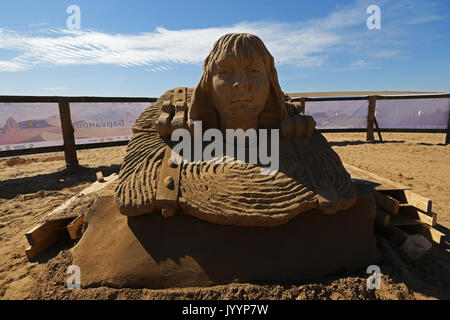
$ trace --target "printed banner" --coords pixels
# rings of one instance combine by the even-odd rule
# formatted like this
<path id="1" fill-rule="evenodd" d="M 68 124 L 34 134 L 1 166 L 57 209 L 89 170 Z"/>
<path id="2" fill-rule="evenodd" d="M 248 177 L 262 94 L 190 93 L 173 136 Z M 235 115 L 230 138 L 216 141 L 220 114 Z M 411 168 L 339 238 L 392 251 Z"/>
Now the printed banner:
<path id="1" fill-rule="evenodd" d="M 426 99 L 377 100 L 376 105 L 376 118 L 380 128 L 389 129 L 446 129 L 447 127 L 448 116 L 450 112 L 450 98 L 430 98 Z"/>
<path id="2" fill-rule="evenodd" d="M 312 116 L 316 122 L 316 129 L 365 129 L 367 125 L 368 100 L 346 100 L 344 101 L 307 101 L 305 104 L 305 114 Z"/>
<path id="3" fill-rule="evenodd" d="M 132 129 L 136 119 L 147 107 L 154 103 L 149 102 L 142 103 L 71 103 L 70 106 L 76 144 L 82 144 L 97 143 L 115 141 L 125 141 L 131 139 Z"/>
<path id="4" fill-rule="evenodd" d="M 20 149 L 53 146 L 63 145 L 63 141 L 60 123 L 58 103 L 0 103 L 0 151 L 16 150 Z"/>
<path id="5" fill-rule="evenodd" d="M 63 141 L 58 104 L 54 103 L 0 103 L 0 152 L 4 151 L 63 145 Z M 116 141 L 126 141 L 130 139 L 132 134 L 131 130 L 136 119 L 142 111 L 153 103 L 146 102 L 144 103 L 71 103 L 70 106 L 76 144 L 83 144 Z"/>

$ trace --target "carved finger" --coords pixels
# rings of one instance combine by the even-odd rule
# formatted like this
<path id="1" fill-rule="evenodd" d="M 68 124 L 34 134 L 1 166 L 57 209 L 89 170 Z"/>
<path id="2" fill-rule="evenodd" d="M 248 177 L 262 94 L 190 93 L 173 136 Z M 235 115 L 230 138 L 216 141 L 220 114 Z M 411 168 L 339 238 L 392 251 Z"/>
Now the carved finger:
<path id="1" fill-rule="evenodd" d="M 308 116 L 307 123 L 307 137 L 311 137 L 313 135 L 316 123 L 313 118 Z"/>

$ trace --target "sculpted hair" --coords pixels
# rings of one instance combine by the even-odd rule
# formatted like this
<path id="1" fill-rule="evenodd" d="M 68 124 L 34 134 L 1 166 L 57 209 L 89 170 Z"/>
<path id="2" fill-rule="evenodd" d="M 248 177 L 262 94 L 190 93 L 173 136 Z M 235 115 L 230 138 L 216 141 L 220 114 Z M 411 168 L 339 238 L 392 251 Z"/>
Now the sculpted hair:
<path id="1" fill-rule="evenodd" d="M 263 109 L 258 119 L 258 128 L 273 129 L 280 128 L 281 121 L 286 114 L 285 105 L 285 96 L 280 87 L 273 57 L 269 52 L 262 41 L 257 36 L 246 33 L 233 33 L 222 36 L 216 43 L 204 62 L 202 76 L 194 91 L 189 110 L 189 118 L 192 120 L 201 120 L 205 130 L 211 128 L 219 128 L 219 123 L 218 114 L 211 98 L 210 87 L 211 79 L 217 62 L 227 55 L 232 55 L 237 59 L 262 58 L 270 81 L 270 93 Z"/>

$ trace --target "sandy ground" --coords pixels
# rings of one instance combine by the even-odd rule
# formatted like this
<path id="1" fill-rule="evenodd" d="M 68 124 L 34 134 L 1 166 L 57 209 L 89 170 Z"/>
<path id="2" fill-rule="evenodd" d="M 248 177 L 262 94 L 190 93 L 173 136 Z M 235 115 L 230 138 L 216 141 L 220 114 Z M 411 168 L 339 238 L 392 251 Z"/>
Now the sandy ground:
<path id="1" fill-rule="evenodd" d="M 33 261 L 27 261 L 24 251 L 28 244 L 23 234 L 33 227 L 52 210 L 95 181 L 95 172 L 102 171 L 105 176 L 118 171 L 125 152 L 125 147 L 78 151 L 80 163 L 86 168 L 74 174 L 66 171 L 63 153 L 0 160 L 0 299 L 7 299 L 450 299 L 450 260 L 448 247 L 435 247 L 418 261 L 410 261 L 399 248 L 392 245 L 383 237 L 377 235 L 377 243 L 384 257 L 384 262 L 380 266 L 383 274 L 381 290 L 369 290 L 366 286 L 367 275 L 364 270 L 356 274 L 342 274 L 329 278 L 303 283 L 255 283 L 233 284 L 208 288 L 189 288 L 164 290 L 95 288 L 70 290 L 65 287 L 67 267 L 71 264 L 71 256 L 68 250 L 75 244 L 68 239 L 62 240 Z M 411 187 L 414 192 L 433 200 L 433 209 L 438 215 L 438 223 L 450 229 L 450 179 L 450 146 L 443 145 L 445 134 L 383 133 L 384 143 L 366 143 L 364 133 L 334 133 L 325 135 L 334 149 L 345 162 Z M 394 256 L 402 258 L 400 265 Z"/>

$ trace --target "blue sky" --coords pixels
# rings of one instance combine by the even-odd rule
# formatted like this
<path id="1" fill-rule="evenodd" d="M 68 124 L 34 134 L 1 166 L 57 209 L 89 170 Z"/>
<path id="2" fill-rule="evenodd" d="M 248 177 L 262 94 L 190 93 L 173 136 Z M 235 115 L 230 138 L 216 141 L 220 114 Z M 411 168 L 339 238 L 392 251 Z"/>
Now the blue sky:
<path id="1" fill-rule="evenodd" d="M 168 89 L 179 86 L 195 87 L 202 73 L 202 62 L 215 42 L 221 35 L 231 32 L 249 32 L 257 35 L 263 40 L 274 57 L 282 89 L 286 92 L 381 90 L 450 91 L 450 1 L 404 0 L 362 1 L 265 1 L 215 1 L 137 1 L 72 0 L 32 1 L 15 0 L 0 2 L 0 95 L 75 95 L 108 96 L 158 96 Z M 81 11 L 81 30 L 69 30 L 66 25 L 69 15 L 65 10 L 71 5 L 78 5 Z M 368 30 L 366 21 L 370 15 L 366 12 L 368 5 L 379 5 L 381 12 L 381 29 Z"/>

